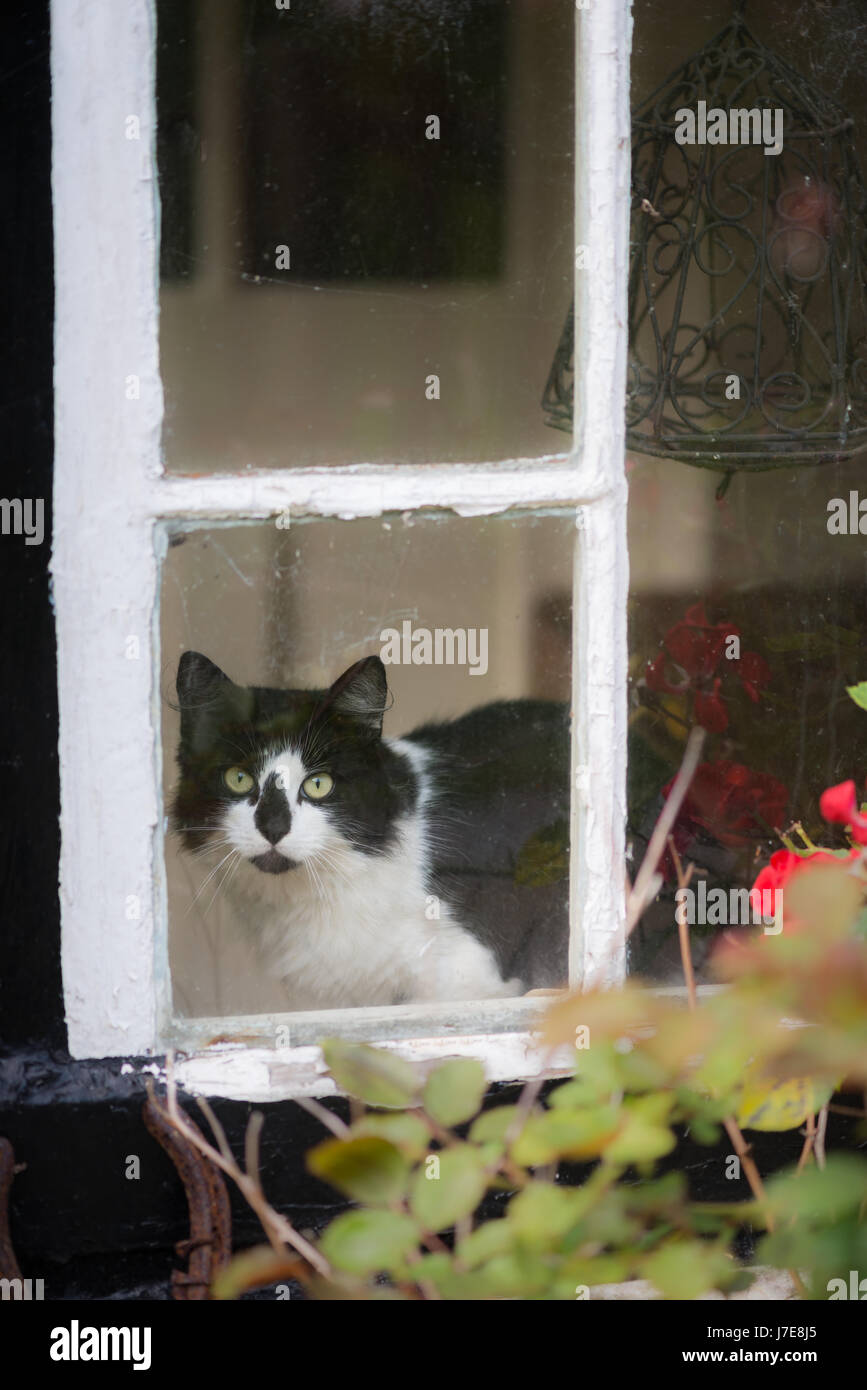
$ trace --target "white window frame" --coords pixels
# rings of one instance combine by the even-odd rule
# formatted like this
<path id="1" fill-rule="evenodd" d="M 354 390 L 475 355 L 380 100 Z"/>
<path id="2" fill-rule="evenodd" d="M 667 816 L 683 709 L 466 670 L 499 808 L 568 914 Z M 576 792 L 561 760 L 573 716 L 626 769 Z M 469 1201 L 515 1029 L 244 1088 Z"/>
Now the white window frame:
<path id="1" fill-rule="evenodd" d="M 386 511 L 439 506 L 469 516 L 553 504 L 576 508 L 570 979 L 613 982 L 624 975 L 627 552 L 624 423 L 630 152 L 629 79 L 631 0 L 576 0 L 575 273 L 576 321 L 575 428 L 572 453 L 475 465 L 357 465 L 201 477 L 165 475 L 161 461 L 162 390 L 159 369 L 158 194 L 155 139 L 155 17 L 153 0 L 52 0 L 53 162 L 56 291 L 55 386 L 56 461 L 52 574 L 57 628 L 60 709 L 62 970 L 70 1053 L 76 1058 L 144 1056 L 183 1046 L 178 1081 L 202 1093 L 263 1100 L 333 1091 L 310 1031 L 369 1038 L 409 1056 L 473 1055 L 482 1058 L 493 1081 L 549 1072 L 557 1060 L 541 1053 L 531 1027 L 546 1003 L 538 998 L 417 1008 L 340 1010 L 324 1014 L 184 1021 L 181 1033 L 170 1016 L 162 837 L 158 601 L 162 523 L 301 515 L 371 517 Z M 293 1046 L 280 1047 L 279 1024 L 288 1024 Z M 126 380 L 138 377 L 139 399 L 127 399 Z M 128 117 L 138 117 L 140 139 L 129 138 Z"/>

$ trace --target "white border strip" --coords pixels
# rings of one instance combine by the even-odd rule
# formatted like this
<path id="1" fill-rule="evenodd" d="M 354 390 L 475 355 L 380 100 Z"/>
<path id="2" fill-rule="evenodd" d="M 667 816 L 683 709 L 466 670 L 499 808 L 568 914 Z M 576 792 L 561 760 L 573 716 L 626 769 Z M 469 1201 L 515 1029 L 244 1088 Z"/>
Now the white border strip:
<path id="1" fill-rule="evenodd" d="M 307 1046 L 281 1052 L 259 1048 L 215 1049 L 211 1052 L 179 1061 L 174 1070 L 179 1086 L 190 1093 L 261 1102 L 307 1097 L 333 1096 L 341 1093 L 327 1071 L 319 1046 Z M 432 1065 L 451 1057 L 473 1057 L 483 1063 L 488 1083 L 536 1076 L 557 1077 L 575 1073 L 575 1049 L 564 1047 L 553 1052 L 540 1046 L 538 1037 L 530 1032 L 496 1035 L 469 1034 L 377 1042 L 377 1046 L 416 1063 Z"/>
<path id="2" fill-rule="evenodd" d="M 56 264 L 54 533 L 51 567 L 57 626 L 60 718 L 62 967 L 70 1052 L 76 1057 L 145 1053 L 154 1047 L 153 908 L 153 835 L 158 813 L 150 639 L 157 575 L 150 534 L 148 474 L 155 476 L 159 457 L 162 398 L 157 349 L 157 277 L 152 14 L 148 0 L 55 0 L 52 9 L 52 175 Z"/>
<path id="3" fill-rule="evenodd" d="M 151 513 L 163 518 L 267 517 L 285 510 L 302 515 L 336 516 L 345 519 L 427 507 L 449 508 L 463 516 L 490 514 L 510 508 L 551 505 L 566 506 L 594 501 L 604 490 L 595 478 L 596 490 L 577 491 L 577 476 L 569 456 L 501 461 L 494 465 L 364 465 L 307 470 L 278 470 L 248 474 L 198 476 L 168 475 L 154 486 L 148 502 Z"/>
<path id="4" fill-rule="evenodd" d="M 575 435 L 581 488 L 601 498 L 581 514 L 574 603 L 573 744 L 574 779 L 571 872 L 571 900 L 580 906 L 581 922 L 571 933 L 570 980 L 612 983 L 625 975 L 625 871 L 628 569 L 625 462 L 625 397 L 628 336 L 626 294 L 628 272 L 630 160 L 629 64 L 632 26 L 628 0 L 609 0 L 580 11 L 576 52 L 576 247 L 587 247 L 583 268 L 576 267 L 575 303 L 576 341 L 575 406 Z"/>

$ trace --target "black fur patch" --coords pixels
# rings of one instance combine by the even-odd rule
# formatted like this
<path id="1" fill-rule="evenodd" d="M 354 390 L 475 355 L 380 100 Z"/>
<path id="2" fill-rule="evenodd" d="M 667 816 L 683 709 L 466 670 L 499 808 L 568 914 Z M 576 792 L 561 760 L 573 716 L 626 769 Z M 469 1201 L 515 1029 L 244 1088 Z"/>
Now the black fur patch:
<path id="1" fill-rule="evenodd" d="M 185 652 L 179 664 L 177 687 L 181 716 L 181 737 L 177 755 L 180 779 L 172 810 L 172 824 L 188 849 L 200 848 L 219 829 L 226 806 L 237 800 L 224 781 L 227 770 L 238 766 L 255 780 L 247 798 L 254 807 L 257 827 L 273 843 L 289 830 L 290 814 L 283 794 L 270 781 L 261 785 L 262 770 L 276 753 L 286 750 L 299 752 L 309 773 L 328 772 L 335 782 L 325 811 L 349 845 L 370 855 L 385 852 L 394 840 L 396 820 L 413 806 L 417 793 L 415 776 L 407 761 L 381 741 L 382 716 L 388 696 L 385 672 L 378 657 L 369 657 L 355 664 L 327 691 L 294 691 L 238 686 L 207 658 L 196 652 Z"/>

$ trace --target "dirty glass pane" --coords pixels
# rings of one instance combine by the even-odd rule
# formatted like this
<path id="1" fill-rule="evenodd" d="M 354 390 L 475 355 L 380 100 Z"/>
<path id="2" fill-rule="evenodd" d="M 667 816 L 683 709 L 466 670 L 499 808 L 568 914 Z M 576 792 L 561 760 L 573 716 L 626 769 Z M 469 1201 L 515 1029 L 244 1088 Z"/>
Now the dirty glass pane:
<path id="1" fill-rule="evenodd" d="M 169 471 L 208 472 L 353 462 L 482 461 L 565 452 L 566 438 L 545 425 L 540 401 L 572 294 L 574 6 L 570 0 L 327 0 L 281 7 L 243 0 L 157 0 L 157 86 L 161 237 L 161 364 L 165 395 L 164 455 Z"/>
<path id="2" fill-rule="evenodd" d="M 746 894 L 774 852 L 811 841 L 838 848 L 846 844 L 842 829 L 823 822 L 818 805 L 823 789 L 852 778 L 862 787 L 867 760 L 867 717 L 846 692 L 867 676 L 863 637 L 867 559 L 865 453 L 850 458 L 839 439 L 811 452 L 811 436 L 824 411 L 836 431 L 857 426 L 864 409 L 864 171 L 867 167 L 867 96 L 863 82 L 867 21 L 862 5 L 754 2 L 747 6 L 746 21 L 755 38 L 802 76 L 790 79 L 794 112 L 784 107 L 783 150 L 757 159 L 774 170 L 766 187 L 786 186 L 754 206 L 755 274 L 728 304 L 709 258 L 675 251 L 658 259 L 645 284 L 658 289 L 672 268 L 682 293 L 659 298 L 656 328 L 678 378 L 684 414 L 716 429 L 721 457 L 680 461 L 651 446 L 660 414 L 648 413 L 628 452 L 631 589 L 630 636 L 629 839 L 635 869 L 694 724 L 707 730 L 701 765 L 675 829 L 676 849 L 695 874 L 684 905 L 699 980 L 713 981 L 713 952 L 723 933 L 779 931 L 776 898 L 762 903 L 767 920 L 759 920 Z M 669 4 L 637 3 L 633 71 L 634 110 L 729 23 L 734 9 L 729 3 Z M 674 245 L 684 230 L 678 209 L 685 193 L 693 202 L 695 235 L 706 232 L 716 161 L 738 158 L 740 186 L 758 198 L 752 150 L 679 145 L 686 180 L 657 187 L 656 233 Z M 675 918 L 676 868 L 668 853 L 661 863 L 665 886 L 631 939 L 630 968 L 666 982 L 683 983 Z M 811 134 L 810 168 L 796 132 L 829 113 L 821 93 L 841 107 L 854 123 Z M 725 444 L 728 422 L 738 410 L 763 422 L 750 451 Z M 756 288 L 761 278 L 777 310 L 756 329 Z M 650 365 L 645 323 L 630 338 L 631 359 Z M 771 357 L 789 353 L 791 364 L 772 382 Z M 737 236 L 734 214 L 722 231 L 734 250 Z M 633 204 L 633 253 L 644 235 Z M 808 402 L 801 393 L 795 372 L 811 382 Z M 744 108 L 752 103 L 744 65 Z M 699 384 L 717 373 L 702 397 Z"/>
<path id="3" fill-rule="evenodd" d="M 462 519 L 436 512 L 351 521 L 314 520 L 172 529 L 166 537 L 161 610 L 163 739 L 170 957 L 177 1013 L 203 1015 L 512 996 L 565 982 L 567 930 L 571 580 L 574 514 L 557 512 Z"/>

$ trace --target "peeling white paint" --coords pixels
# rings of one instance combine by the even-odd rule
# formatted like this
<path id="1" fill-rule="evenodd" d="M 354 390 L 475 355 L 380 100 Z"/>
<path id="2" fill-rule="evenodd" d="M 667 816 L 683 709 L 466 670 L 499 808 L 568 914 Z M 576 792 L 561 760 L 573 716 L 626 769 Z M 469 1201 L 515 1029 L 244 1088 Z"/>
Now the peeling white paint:
<path id="1" fill-rule="evenodd" d="M 365 465 L 319 469 L 275 470 L 230 476 L 191 477 L 167 474 L 154 491 L 153 505 L 161 518 L 219 519 L 239 516 L 265 518 L 287 511 L 294 515 L 336 516 L 348 520 L 390 512 L 442 507 L 468 517 L 499 512 L 511 507 L 577 503 L 599 496 L 597 479 L 589 479 L 585 493 L 578 490 L 578 475 L 567 455 L 476 465 Z"/>
<path id="2" fill-rule="evenodd" d="M 578 42 L 576 46 L 576 246 L 588 246 L 590 270 L 575 269 L 576 351 L 575 397 L 576 487 L 595 501 L 584 509 L 576 559 L 573 610 L 573 768 L 582 772 L 573 789 L 571 892 L 574 918 L 570 954 L 570 982 L 613 983 L 625 974 L 625 873 L 628 578 L 625 459 L 625 402 L 627 346 L 625 315 L 628 263 L 630 162 L 629 64 L 632 18 L 627 0 L 612 0 L 578 12 Z"/>
<path id="3" fill-rule="evenodd" d="M 280 1051 L 245 1047 L 217 1049 L 177 1062 L 174 1072 L 179 1086 L 190 1093 L 263 1102 L 304 1096 L 317 1097 L 341 1094 L 326 1069 L 320 1047 L 310 1046 Z M 574 1070 L 574 1050 L 565 1047 L 553 1053 L 541 1048 L 536 1034 L 524 1032 L 498 1035 L 483 1034 L 382 1041 L 376 1045 L 423 1067 L 457 1056 L 477 1058 L 484 1066 L 488 1082 L 503 1081 L 540 1075 L 554 1077 L 571 1075 Z"/>
<path id="4" fill-rule="evenodd" d="M 159 788 L 157 602 L 159 522 L 262 518 L 284 512 L 350 518 L 439 506 L 466 516 L 555 504 L 581 506 L 576 565 L 573 765 L 584 773 L 573 794 L 572 904 L 576 923 L 570 967 L 574 981 L 596 972 L 610 980 L 622 973 L 626 728 L 626 489 L 623 466 L 629 180 L 628 60 L 631 21 L 628 0 L 614 0 L 577 12 L 576 245 L 589 245 L 593 271 L 576 271 L 576 446 L 574 454 L 473 465 L 350 467 L 200 477 L 164 476 L 160 458 L 162 392 L 158 366 L 158 204 L 155 164 L 153 0 L 55 0 L 52 7 L 53 183 L 57 287 L 54 536 L 52 561 L 58 640 L 62 822 L 61 883 L 63 977 L 70 1050 L 74 1058 L 144 1054 L 184 1040 L 184 1021 L 172 1022 L 159 845 Z M 209 1093 L 271 1099 L 286 1093 L 329 1094 L 314 1047 L 279 1054 L 253 1046 L 238 1051 L 213 1048 L 180 1064 L 182 1083 Z M 445 1035 L 390 1043 L 419 1056 L 459 1051 L 481 1056 L 494 1080 L 533 1074 L 544 1063 L 517 1013 L 510 1032 L 479 1033 L 478 1005 L 453 1014 Z M 125 120 L 131 112 L 140 115 L 141 140 L 125 140 Z M 140 379 L 140 399 L 127 401 L 124 386 L 130 372 Z M 131 894 L 141 899 L 140 917 L 128 921 L 124 907 Z M 126 660 L 125 641 L 139 637 L 139 659 Z M 237 1031 L 238 1020 L 226 1020 L 222 1031 Z M 185 1037 L 202 1039 L 192 1023 Z M 378 1019 L 372 1037 L 389 1025 Z"/>
<path id="5" fill-rule="evenodd" d="M 154 1045 L 152 829 L 157 821 L 152 682 L 148 653 L 157 577 L 151 542 L 152 475 L 158 459 L 162 405 L 157 349 L 152 10 L 146 0 L 55 0 L 52 9 L 52 175 L 56 269 L 54 529 L 51 568 L 57 625 L 60 714 L 62 964 L 70 1051 L 76 1058 L 148 1052 Z M 140 115 L 141 140 L 125 139 L 125 120 L 131 112 Z M 125 377 L 133 372 L 141 379 L 140 400 L 126 400 Z M 140 638 L 140 660 L 125 659 L 125 641 L 130 634 Z M 128 921 L 124 907 L 130 894 L 140 897 L 140 917 Z"/>

